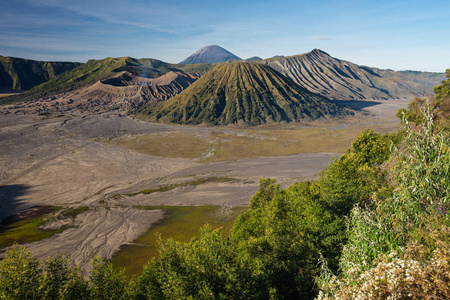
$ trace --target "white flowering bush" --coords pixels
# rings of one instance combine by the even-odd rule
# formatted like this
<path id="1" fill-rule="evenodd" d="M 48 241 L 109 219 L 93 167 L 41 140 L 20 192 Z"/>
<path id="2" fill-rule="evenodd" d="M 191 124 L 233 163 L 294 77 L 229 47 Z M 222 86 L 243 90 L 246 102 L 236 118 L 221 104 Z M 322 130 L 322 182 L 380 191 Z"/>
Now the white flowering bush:
<path id="1" fill-rule="evenodd" d="M 444 246 L 442 244 L 431 252 L 427 246 L 421 245 L 416 242 L 408 246 L 402 255 L 394 251 L 387 255 L 381 255 L 372 268 L 362 271 L 357 265 L 347 270 L 346 274 L 340 279 L 334 276 L 324 285 L 317 299 L 323 300 L 334 299 L 434 299 L 450 299 L 450 246 L 447 241 Z"/>
<path id="2" fill-rule="evenodd" d="M 394 185 L 393 195 L 386 199 L 380 199 L 374 194 L 375 208 L 354 207 L 349 220 L 348 241 L 343 250 L 340 262 L 341 274 L 337 277 L 325 272 L 319 282 L 322 287 L 318 299 L 450 299 L 450 232 L 449 228 L 450 188 L 450 140 L 448 131 L 436 128 L 429 103 L 425 103 L 420 116 L 422 123 L 415 125 L 404 120 L 404 140 L 400 147 L 394 150 L 390 163 L 391 177 L 389 181 Z"/>

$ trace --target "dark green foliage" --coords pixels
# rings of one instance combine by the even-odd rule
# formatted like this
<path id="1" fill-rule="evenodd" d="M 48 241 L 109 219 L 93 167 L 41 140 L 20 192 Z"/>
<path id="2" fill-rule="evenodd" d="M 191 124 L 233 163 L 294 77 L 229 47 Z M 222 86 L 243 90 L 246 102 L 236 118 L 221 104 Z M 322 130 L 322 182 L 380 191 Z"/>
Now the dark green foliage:
<path id="1" fill-rule="evenodd" d="M 364 130 L 352 144 L 353 149 L 349 150 L 322 172 L 319 181 L 323 200 L 328 209 L 338 215 L 344 216 L 349 214 L 354 205 L 358 204 L 363 206 L 372 204 L 371 197 L 374 192 L 380 192 L 384 195 L 389 193 L 389 189 L 388 184 L 379 168 L 380 164 L 389 159 L 390 153 L 391 140 L 396 138 L 393 136 L 381 136 L 371 130 Z"/>
<path id="2" fill-rule="evenodd" d="M 305 299 L 312 298 L 314 294 L 313 278 L 316 273 L 316 262 L 319 257 L 320 246 L 316 242 L 320 235 L 315 235 L 322 229 L 318 216 L 326 217 L 314 198 L 314 193 L 310 192 L 316 188 L 315 183 L 302 183 L 282 191 L 279 185 L 272 180 L 260 179 L 260 189 L 252 198 L 252 209 L 239 217 L 235 224 L 230 238 L 238 245 L 241 258 L 244 264 L 251 266 L 253 283 L 259 292 L 258 296 L 253 298 L 268 299 Z"/>
<path id="3" fill-rule="evenodd" d="M 298 121 L 302 119 L 316 119 L 322 117 L 338 117 L 353 113 L 320 96 L 312 93 L 296 84 L 291 80 L 263 64 L 241 63 L 227 63 L 217 66 L 180 94 L 163 103 L 157 104 L 149 104 L 138 109 L 136 113 L 153 121 L 168 122 L 187 124 L 201 124 L 218 125 L 239 124 L 256 125 L 266 123 L 286 121 L 291 122 Z"/>
<path id="4" fill-rule="evenodd" d="M 319 273 L 318 263 L 322 254 L 328 260 L 332 268 L 336 269 L 338 262 L 341 245 L 344 241 L 343 227 L 337 220 L 335 215 L 326 209 L 321 200 L 320 186 L 313 182 L 303 182 L 295 184 L 283 190 L 273 179 L 261 179 L 259 191 L 252 197 L 250 205 L 251 209 L 239 217 L 236 221 L 230 238 L 238 245 L 239 254 L 246 265 L 250 265 L 253 271 L 252 278 L 254 285 L 258 287 L 259 295 L 263 300 L 271 297 L 279 299 L 310 299 L 314 297 L 316 289 L 314 279 Z"/>
<path id="5" fill-rule="evenodd" d="M 90 286 L 90 292 L 89 299 L 99 299 L 97 300 L 108 299 L 112 300 L 131 299 L 134 297 L 133 282 L 127 280 L 123 272 L 122 271 L 115 270 L 110 262 L 105 262 L 95 257 L 93 264 L 93 269 L 90 274 L 89 280 Z"/>
<path id="6" fill-rule="evenodd" d="M 435 87 L 434 90 L 436 97 L 437 102 L 442 101 L 450 97 L 450 69 L 447 69 L 446 72 L 447 79 L 444 81 L 443 81 L 441 85 Z"/>
<path id="7" fill-rule="evenodd" d="M 89 294 L 88 284 L 83 278 L 81 272 L 78 268 L 72 268 L 68 267 L 68 260 L 63 257 L 57 257 L 52 259 L 48 259 L 45 263 L 39 261 L 32 256 L 31 252 L 22 247 L 14 246 L 7 251 L 5 257 L 0 263 L 0 299 L 16 299 L 20 300 L 25 299 L 90 299 Z"/>
<path id="8" fill-rule="evenodd" d="M 253 209 L 261 208 L 268 204 L 274 197 L 276 195 L 281 193 L 281 186 L 277 183 L 275 179 L 267 179 L 261 178 L 259 182 L 259 190 L 251 198 L 249 207 Z"/>
<path id="9" fill-rule="evenodd" d="M 113 269 L 111 264 L 102 261 L 98 259 L 94 259 L 93 268 L 89 280 L 84 279 L 81 270 L 77 267 L 69 267 L 70 262 L 66 258 L 59 256 L 55 258 L 50 258 L 43 262 L 39 261 L 32 256 L 31 252 L 22 247 L 14 246 L 7 251 L 5 257 L 0 263 L 0 299 L 16 300 L 31 299 L 40 299 L 44 300 L 59 299 L 75 300 L 84 299 L 94 299 L 98 300 L 109 299 L 132 299 L 136 298 L 136 288 L 133 281 L 126 280 L 123 272 Z"/>
<path id="10" fill-rule="evenodd" d="M 4 259 L 0 263 L 0 285 L 1 289 L 0 294 L 0 299 L 15 299 L 19 300 L 26 299 L 38 299 L 39 293 L 40 293 L 39 288 L 42 277 L 42 270 L 38 260 L 32 257 L 31 252 L 24 249 L 25 248 L 14 247 L 12 250 L 8 251 Z"/>
<path id="11" fill-rule="evenodd" d="M 88 299 L 89 295 L 88 283 L 83 278 L 81 271 L 78 267 L 72 268 L 68 267 L 69 261 L 65 258 L 60 256 L 53 259 L 47 259 L 45 271 L 43 275 L 41 286 L 42 286 L 42 298 L 45 299 Z"/>
<path id="12" fill-rule="evenodd" d="M 435 108 L 433 112 L 437 120 L 437 127 L 443 127 L 448 129 L 450 126 L 450 69 L 447 69 L 446 74 L 447 76 L 447 80 L 443 81 L 441 85 L 435 87 L 436 99 L 436 103 Z"/>
<path id="13" fill-rule="evenodd" d="M 200 238 L 192 240 L 188 245 L 172 240 L 161 241 L 159 248 L 160 256 L 158 260 L 154 260 L 145 267 L 139 283 L 140 292 L 148 299 L 244 299 L 251 298 L 255 291 L 248 281 L 249 267 L 239 262 L 235 247 L 229 240 L 224 238 L 220 230 L 213 230 L 208 225 L 202 229 Z"/>
<path id="14" fill-rule="evenodd" d="M 0 56 L 0 92 L 25 91 L 35 86 L 45 82 L 65 72 L 82 65 L 81 63 L 69 62 L 44 62 L 11 57 L 6 57 Z"/>

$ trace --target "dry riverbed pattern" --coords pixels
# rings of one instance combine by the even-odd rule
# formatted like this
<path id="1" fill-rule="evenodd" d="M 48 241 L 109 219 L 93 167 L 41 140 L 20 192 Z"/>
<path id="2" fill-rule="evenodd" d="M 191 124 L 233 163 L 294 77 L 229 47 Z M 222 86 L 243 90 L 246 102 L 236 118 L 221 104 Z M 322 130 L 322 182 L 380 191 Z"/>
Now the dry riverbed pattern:
<path id="1" fill-rule="evenodd" d="M 251 196 L 257 190 L 260 177 L 274 177 L 284 186 L 300 180 L 315 180 L 332 157 L 336 158 L 345 151 L 361 130 L 368 128 L 384 133 L 396 131 L 400 123 L 395 115 L 398 109 L 406 106 L 411 99 L 398 100 L 346 102 L 345 104 L 358 108 L 355 116 L 340 119 L 298 123 L 266 125 L 254 127 L 229 126 L 221 127 L 184 126 L 146 123 L 118 113 L 84 114 L 72 112 L 57 116 L 11 115 L 0 116 L 0 246 L 4 252 L 11 243 L 18 241 L 29 247 L 38 258 L 65 254 L 87 271 L 95 254 L 111 260 L 118 266 L 126 265 L 130 256 L 139 256 L 142 263 L 149 258 L 141 255 L 143 248 L 154 247 L 155 230 L 166 231 L 165 236 L 176 236 L 177 227 L 164 227 L 169 217 L 189 219 L 187 211 L 191 211 L 196 221 L 214 223 L 214 217 L 218 212 L 222 219 L 215 226 L 230 228 L 233 218 L 248 205 Z M 196 234 L 196 228 L 183 236 L 186 241 Z M 119 251 L 130 247 L 131 252 Z M 139 268 L 128 273 L 139 273 Z M 203 209 L 209 213 L 198 214 Z"/>

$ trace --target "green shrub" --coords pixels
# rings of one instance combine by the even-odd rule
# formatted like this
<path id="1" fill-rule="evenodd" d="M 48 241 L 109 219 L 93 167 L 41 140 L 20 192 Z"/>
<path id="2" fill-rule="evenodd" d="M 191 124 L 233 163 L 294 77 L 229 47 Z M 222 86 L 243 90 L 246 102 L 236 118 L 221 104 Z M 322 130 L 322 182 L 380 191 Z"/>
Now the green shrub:
<path id="1" fill-rule="evenodd" d="M 319 299 L 354 299 L 355 297 L 363 299 L 414 299 L 448 297 L 449 255 L 448 251 L 449 235 L 448 211 L 450 203 L 450 140 L 448 131 L 437 128 L 430 103 L 426 103 L 418 112 L 417 120 L 422 120 L 419 124 L 411 123 L 405 119 L 403 131 L 404 141 L 394 150 L 390 163 L 392 167 L 391 182 L 395 188 L 391 197 L 385 198 L 374 196 L 375 207 L 362 208 L 357 206 L 353 209 L 350 220 L 349 237 L 341 258 L 341 277 L 323 276 L 323 292 Z M 431 242 L 420 233 L 430 228 L 428 219 L 437 220 L 433 225 L 437 232 L 438 238 Z"/>
<path id="2" fill-rule="evenodd" d="M 382 163 L 389 159 L 390 155 L 390 147 L 395 137 L 387 135 L 383 136 L 370 130 L 363 130 L 352 144 L 353 149 L 349 149 L 337 160 L 336 160 L 320 174 L 319 183 L 323 201 L 329 210 L 340 216 L 347 216 L 356 204 L 364 206 L 373 204 L 371 200 L 374 192 L 378 192 L 384 195 L 389 195 L 390 189 L 379 166 Z"/>
<path id="3" fill-rule="evenodd" d="M 344 276 L 340 278 L 331 276 L 323 287 L 317 299 L 323 300 L 334 299 L 450 299 L 450 286 L 449 282 L 450 272 L 450 228 L 442 224 L 442 220 L 436 219 L 438 223 L 432 222 L 419 229 L 418 234 L 423 236 L 423 243 L 413 240 L 400 252 L 393 250 L 384 254 L 380 254 L 371 268 L 363 270 L 356 264 L 345 272 Z"/>
<path id="4" fill-rule="evenodd" d="M 90 290 L 90 299 L 96 299 L 100 300 L 107 299 L 115 300 L 124 299 L 131 299 L 135 296 L 134 284 L 126 279 L 123 270 L 116 270 L 110 262 L 106 262 L 97 257 L 93 260 L 93 269 L 90 274 L 89 278 Z"/>
<path id="5" fill-rule="evenodd" d="M 248 277 L 249 268 L 238 261 L 235 248 L 229 240 L 224 238 L 220 230 L 213 230 L 209 225 L 202 228 L 200 237 L 186 244 L 172 240 L 160 241 L 159 249 L 160 255 L 158 260 L 154 260 L 144 267 L 144 271 L 139 283 L 140 293 L 148 299 L 243 299 L 250 298 L 254 291 L 248 283 Z"/>
<path id="6" fill-rule="evenodd" d="M 68 266 L 69 262 L 66 258 L 59 256 L 42 262 L 33 257 L 31 252 L 25 248 L 17 245 L 7 251 L 5 257 L 0 263 L 0 299 L 46 299 L 90 299 L 89 295 L 87 282 L 83 278 L 79 268 L 72 268 Z"/>
<path id="7" fill-rule="evenodd" d="M 31 252 L 22 247 L 17 246 L 13 246 L 6 254 L 4 259 L 0 263 L 0 299 L 16 299 L 20 300 L 25 299 L 38 299 L 40 294 L 40 284 L 42 280 L 42 269 L 38 260 L 33 257 Z"/>

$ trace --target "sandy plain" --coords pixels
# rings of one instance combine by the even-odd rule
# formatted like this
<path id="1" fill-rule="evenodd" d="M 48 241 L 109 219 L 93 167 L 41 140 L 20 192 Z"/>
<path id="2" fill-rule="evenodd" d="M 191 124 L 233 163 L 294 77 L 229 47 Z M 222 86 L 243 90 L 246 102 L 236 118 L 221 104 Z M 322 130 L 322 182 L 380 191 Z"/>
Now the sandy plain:
<path id="1" fill-rule="evenodd" d="M 36 115 L 5 115 L 0 117 L 0 221 L 11 215 L 44 205 L 58 206 L 61 210 L 85 206 L 87 210 L 73 218 L 61 218 L 57 211 L 54 219 L 45 225 L 49 228 L 57 228 L 64 225 L 70 225 L 68 229 L 50 238 L 25 245 L 39 258 L 65 254 L 87 271 L 95 254 L 107 259 L 111 258 L 121 245 L 131 242 L 165 216 L 161 210 L 140 210 L 132 207 L 136 205 L 180 205 L 185 206 L 208 205 L 233 206 L 248 205 L 251 196 L 258 188 L 259 177 L 274 177 L 284 186 L 302 180 L 315 180 L 322 169 L 329 164 L 332 157 L 338 157 L 350 143 L 361 129 L 370 128 L 382 132 L 391 132 L 397 129 L 399 122 L 395 115 L 398 109 L 406 106 L 410 99 L 384 101 L 354 101 L 342 103 L 358 109 L 355 116 L 339 120 L 327 120 L 305 123 L 263 126 L 249 130 L 244 127 L 201 127 L 146 123 L 118 113 L 84 114 L 69 112 L 56 118 Z M 333 139 L 341 141 L 327 144 L 326 151 L 299 152 L 291 155 L 270 156 L 270 151 L 263 155 L 259 151 L 235 150 L 236 154 L 215 160 L 217 140 L 217 135 L 244 139 L 244 147 L 252 148 L 251 139 L 274 139 L 278 130 L 300 133 L 312 129 L 329 134 L 321 140 Z M 192 144 L 206 143 L 205 151 L 191 157 L 166 150 L 156 155 L 128 147 L 116 141 L 133 140 L 138 136 L 190 136 L 186 145 L 188 154 Z M 226 182 L 213 180 L 204 184 L 194 185 L 183 184 L 199 178 L 217 178 L 222 177 L 234 179 Z M 168 191 L 148 194 L 138 192 L 169 185 L 176 185 Z M 172 146 L 183 147 L 180 143 L 171 144 L 165 140 L 164 150 Z M 225 144 L 233 142 L 223 138 L 219 142 Z M 305 138 L 304 143 L 315 143 Z"/>

